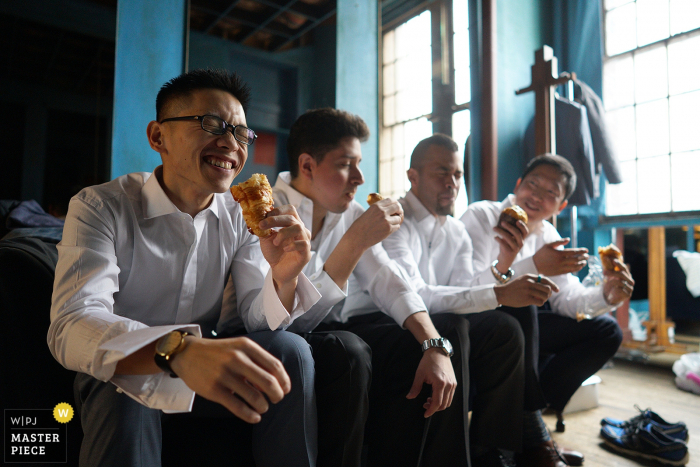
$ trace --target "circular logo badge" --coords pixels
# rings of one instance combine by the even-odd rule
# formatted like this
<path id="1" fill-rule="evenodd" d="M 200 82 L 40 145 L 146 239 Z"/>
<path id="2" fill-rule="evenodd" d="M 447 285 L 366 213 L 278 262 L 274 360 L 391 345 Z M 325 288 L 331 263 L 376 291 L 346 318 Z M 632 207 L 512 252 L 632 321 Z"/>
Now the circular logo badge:
<path id="1" fill-rule="evenodd" d="M 74 411 L 71 405 L 67 403 L 62 402 L 62 403 L 57 404 L 53 411 L 53 415 L 56 421 L 60 423 L 66 423 L 73 419 Z"/>

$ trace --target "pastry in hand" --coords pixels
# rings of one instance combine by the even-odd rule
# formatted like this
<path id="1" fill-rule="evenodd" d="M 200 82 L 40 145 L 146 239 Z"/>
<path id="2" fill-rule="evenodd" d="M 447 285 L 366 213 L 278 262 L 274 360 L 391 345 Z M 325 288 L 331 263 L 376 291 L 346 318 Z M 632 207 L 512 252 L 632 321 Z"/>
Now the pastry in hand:
<path id="1" fill-rule="evenodd" d="M 499 218 L 498 225 L 500 226 L 501 222 L 505 221 L 515 226 L 518 220 L 520 220 L 527 225 L 528 219 L 528 215 L 521 207 L 517 205 L 513 205 L 504 209 L 501 214 Z"/>
<path id="2" fill-rule="evenodd" d="M 230 190 L 235 200 L 241 205 L 244 219 L 250 232 L 260 237 L 266 237 L 272 233 L 270 229 L 263 230 L 259 228 L 259 224 L 273 208 L 273 203 L 272 189 L 265 174 L 253 174 L 248 180 L 237 185 L 232 186 Z"/>
<path id="3" fill-rule="evenodd" d="M 621 269 L 619 266 L 615 265 L 614 260 L 617 259 L 621 262 L 623 261 L 623 257 L 621 252 L 615 244 L 611 244 L 605 247 L 598 247 L 598 251 L 601 262 L 604 270 L 613 271 L 620 271 Z"/>
<path id="4" fill-rule="evenodd" d="M 367 202 L 370 206 L 383 199 L 384 199 L 383 196 L 378 193 L 370 193 L 367 197 Z"/>

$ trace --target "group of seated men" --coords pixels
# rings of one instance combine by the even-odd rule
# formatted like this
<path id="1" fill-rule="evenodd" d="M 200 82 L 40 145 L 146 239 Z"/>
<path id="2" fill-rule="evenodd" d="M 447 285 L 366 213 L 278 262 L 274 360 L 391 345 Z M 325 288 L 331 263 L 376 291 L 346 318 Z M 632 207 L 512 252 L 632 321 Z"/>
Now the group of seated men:
<path id="1" fill-rule="evenodd" d="M 401 200 L 382 199 L 365 210 L 353 197 L 363 182 L 361 144 L 370 134 L 361 117 L 336 109 L 309 110 L 293 123 L 287 145 L 290 171 L 279 174 L 272 190 L 274 208 L 256 227 L 269 233 L 258 237 L 247 228 L 241 208 L 228 190 L 245 163 L 256 134 L 245 125 L 250 88 L 235 74 L 219 70 L 193 70 L 165 83 L 156 98 L 156 119 L 147 126 L 148 143 L 163 161 L 152 173 L 132 173 L 81 191 L 71 201 L 59 250 L 48 337 L 50 351 L 63 366 L 78 372 L 75 382 L 76 403 L 85 435 L 80 454 L 80 466 L 161 466 L 162 424 L 184 416 L 227 420 L 226 431 L 210 434 L 230 441 L 253 439 L 246 446 L 258 466 L 505 466 L 504 452 L 514 453 L 517 466 L 580 465 L 582 456 L 556 448 L 540 416 L 544 407 L 561 411 L 575 390 L 613 355 L 621 341 L 621 330 L 609 315 L 577 322 L 576 312 L 584 302 L 609 311 L 630 296 L 634 283 L 626 265 L 619 261 L 599 288 L 585 289 L 574 274 L 587 263 L 587 249 L 563 249 L 566 242 L 546 220 L 562 210 L 576 183 L 572 165 L 557 155 L 535 157 L 503 203 L 484 201 L 472 204 L 460 221 L 451 216 L 464 171 L 454 140 L 438 133 L 420 142 L 413 151 L 408 176 L 412 188 Z M 499 222 L 501 210 L 517 203 L 528 215 L 527 222 Z"/>

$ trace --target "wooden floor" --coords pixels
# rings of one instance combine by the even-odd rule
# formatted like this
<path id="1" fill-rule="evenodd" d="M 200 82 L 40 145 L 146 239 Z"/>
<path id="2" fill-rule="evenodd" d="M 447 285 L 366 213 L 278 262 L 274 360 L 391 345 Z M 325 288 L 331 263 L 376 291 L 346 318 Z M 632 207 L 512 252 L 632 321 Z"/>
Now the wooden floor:
<path id="1" fill-rule="evenodd" d="M 674 382 L 674 375 L 670 368 L 615 359 L 612 363 L 612 367 L 600 370 L 597 374 L 603 379 L 598 389 L 599 407 L 585 411 L 565 414 L 566 429 L 564 433 L 554 433 L 556 417 L 544 415 L 545 421 L 559 445 L 580 451 L 586 456 L 584 466 L 591 467 L 620 466 L 649 466 L 660 465 L 652 461 L 623 457 L 606 448 L 599 436 L 601 419 L 608 416 L 623 419 L 630 418 L 638 413 L 634 407 L 636 403 L 641 409 L 650 408 L 659 414 L 668 421 L 675 422 L 681 420 L 687 424 L 690 435 L 688 446 L 690 453 L 689 466 L 700 466 L 700 396 L 677 389 Z"/>

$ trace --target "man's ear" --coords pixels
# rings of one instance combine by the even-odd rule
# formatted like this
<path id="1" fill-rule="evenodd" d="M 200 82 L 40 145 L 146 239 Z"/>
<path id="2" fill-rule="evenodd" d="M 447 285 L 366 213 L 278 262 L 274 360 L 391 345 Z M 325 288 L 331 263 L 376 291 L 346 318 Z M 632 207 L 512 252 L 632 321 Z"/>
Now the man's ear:
<path id="1" fill-rule="evenodd" d="M 411 182 L 411 186 L 417 186 L 419 175 L 418 171 L 414 168 L 409 168 L 407 172 L 407 176 L 410 182 Z"/>
<path id="2" fill-rule="evenodd" d="M 568 200 L 564 200 L 559 207 L 557 214 L 561 213 L 561 212 L 568 204 Z"/>
<path id="3" fill-rule="evenodd" d="M 163 142 L 163 135 L 161 125 L 158 121 L 150 121 L 147 127 L 147 135 L 149 144 L 151 148 L 155 151 L 162 154 L 165 150 L 165 146 Z"/>
<path id="4" fill-rule="evenodd" d="M 517 189 L 520 185 L 522 181 L 522 178 L 518 178 L 516 182 L 515 189 L 513 191 L 517 190 Z"/>
<path id="5" fill-rule="evenodd" d="M 302 153 L 298 158 L 299 172 L 298 170 L 299 175 L 304 177 L 310 180 L 313 179 L 313 174 L 315 170 L 316 166 L 316 160 L 310 154 L 306 153 Z"/>

